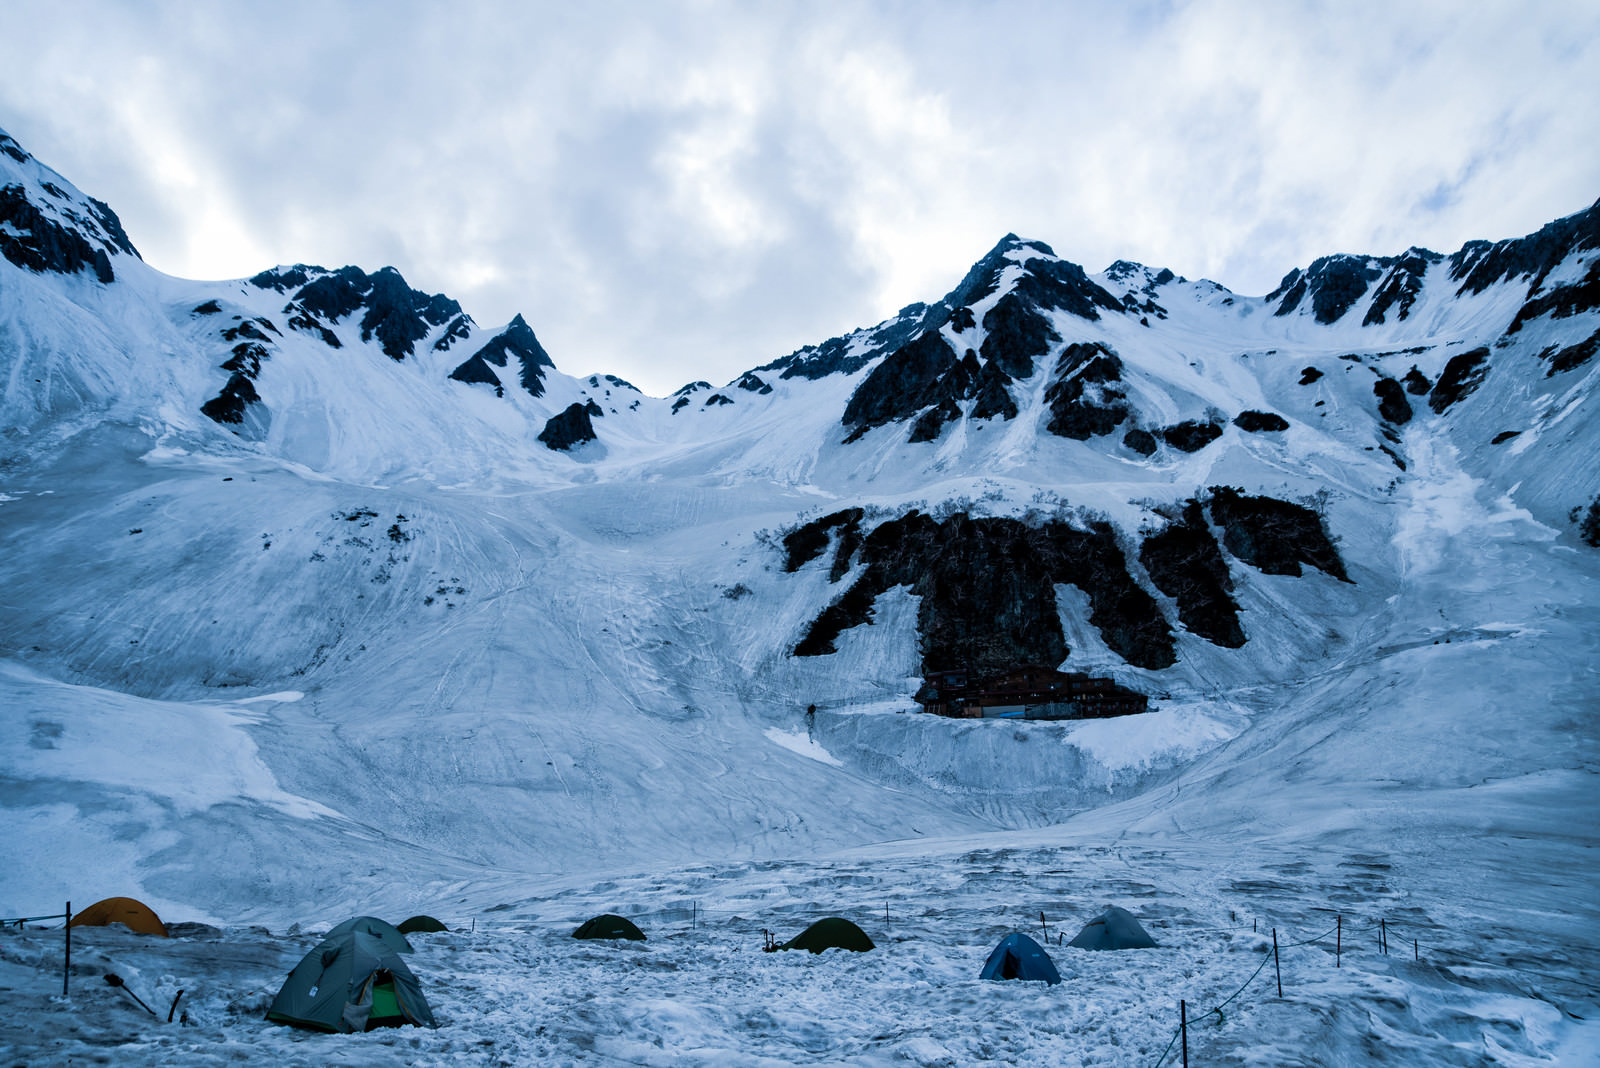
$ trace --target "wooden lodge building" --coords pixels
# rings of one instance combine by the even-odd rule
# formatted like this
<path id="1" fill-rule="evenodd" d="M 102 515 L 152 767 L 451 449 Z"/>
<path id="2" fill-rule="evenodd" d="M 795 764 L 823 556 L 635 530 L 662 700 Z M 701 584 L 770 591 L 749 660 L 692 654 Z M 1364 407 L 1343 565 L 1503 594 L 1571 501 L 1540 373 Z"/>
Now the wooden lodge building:
<path id="1" fill-rule="evenodd" d="M 1115 717 L 1148 711 L 1148 696 L 1121 686 L 1111 679 L 1066 672 L 1040 665 L 1019 665 L 999 674 L 981 677 L 965 670 L 931 671 L 914 698 L 926 712 L 956 718 L 1017 718 L 1047 720 Z"/>

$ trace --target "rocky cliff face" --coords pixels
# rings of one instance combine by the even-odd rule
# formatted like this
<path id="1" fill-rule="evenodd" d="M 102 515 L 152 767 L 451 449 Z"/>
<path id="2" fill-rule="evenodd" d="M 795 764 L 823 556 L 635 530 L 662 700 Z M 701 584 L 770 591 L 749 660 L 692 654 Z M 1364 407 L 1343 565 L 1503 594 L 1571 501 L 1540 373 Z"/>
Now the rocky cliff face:
<path id="1" fill-rule="evenodd" d="M 1073 585 L 1089 597 L 1091 622 L 1107 645 L 1132 666 L 1157 670 L 1174 664 L 1177 654 L 1167 613 L 1131 565 L 1126 549 L 1134 539 L 1104 520 L 1087 517 L 1040 519 L 975 517 L 962 512 L 939 518 L 914 510 L 862 532 L 866 511 L 857 507 L 829 514 L 792 530 L 784 537 L 785 571 L 794 572 L 834 548 L 828 581 L 856 577 L 810 624 L 793 651 L 798 657 L 832 654 L 842 631 L 872 622 L 874 602 L 889 589 L 902 585 L 919 598 L 918 629 L 924 671 L 963 667 L 982 673 L 1000 671 L 1021 663 L 1059 664 L 1068 656 L 1057 595 L 1058 585 Z M 1303 563 L 1347 582 L 1345 567 L 1317 512 L 1305 505 L 1214 486 L 1203 500 L 1189 499 L 1162 528 L 1141 534 L 1135 556 L 1150 585 L 1174 601 L 1181 626 L 1219 647 L 1238 648 L 1247 642 L 1222 546 L 1236 560 L 1265 573 L 1300 576 Z"/>

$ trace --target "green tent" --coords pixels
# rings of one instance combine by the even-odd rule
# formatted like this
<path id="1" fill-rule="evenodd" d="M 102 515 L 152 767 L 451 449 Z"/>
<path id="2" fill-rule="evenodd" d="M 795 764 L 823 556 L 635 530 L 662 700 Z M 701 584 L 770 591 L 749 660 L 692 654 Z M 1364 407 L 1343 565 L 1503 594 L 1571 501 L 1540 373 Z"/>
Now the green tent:
<path id="1" fill-rule="evenodd" d="M 326 1032 L 358 1033 L 384 1026 L 437 1026 L 419 983 L 395 949 L 372 935 L 359 930 L 348 930 L 329 937 L 309 952 L 289 974 L 266 1015 L 269 1021 Z"/>
<path id="2" fill-rule="evenodd" d="M 448 928 L 444 923 L 426 914 L 421 914 L 411 917 L 401 922 L 396 929 L 401 934 L 447 932 Z"/>
<path id="3" fill-rule="evenodd" d="M 395 952 L 410 953 L 414 951 L 409 942 L 399 930 L 387 922 L 372 916 L 358 916 L 340 923 L 328 932 L 324 939 L 330 939 L 353 931 L 363 933 L 376 938 Z"/>
<path id="4" fill-rule="evenodd" d="M 587 921 L 574 931 L 572 937 L 582 939 L 615 939 L 646 940 L 645 934 L 630 920 L 615 914 L 603 914 Z"/>
<path id="5" fill-rule="evenodd" d="M 869 951 L 875 948 L 874 943 L 855 923 L 840 917 L 830 917 L 815 922 L 799 935 L 777 948 L 784 950 L 803 949 L 818 954 L 829 948 L 839 948 L 860 952 Z"/>

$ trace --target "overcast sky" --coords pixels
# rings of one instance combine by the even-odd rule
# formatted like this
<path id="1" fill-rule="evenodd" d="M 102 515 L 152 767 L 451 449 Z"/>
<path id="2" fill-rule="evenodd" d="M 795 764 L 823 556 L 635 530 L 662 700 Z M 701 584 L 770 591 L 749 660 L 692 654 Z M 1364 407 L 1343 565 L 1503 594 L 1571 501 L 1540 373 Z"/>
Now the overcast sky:
<path id="1" fill-rule="evenodd" d="M 1043 241 L 1092 272 L 1125 257 L 1262 295 L 1288 270 L 1329 252 L 1397 253 L 1413 243 L 1451 252 L 1467 239 L 1518 236 L 1600 198 L 1600 5 L 1592 1 L 1339 2 L 765 3 L 187 2 L 0 2 L 0 127 L 87 192 L 109 202 L 151 265 L 190 278 L 240 277 L 277 263 L 395 265 L 416 288 L 455 296 L 483 327 L 524 314 L 564 372 L 615 372 L 657 395 L 700 377 L 721 385 L 742 370 L 941 295 L 1008 230 Z"/>

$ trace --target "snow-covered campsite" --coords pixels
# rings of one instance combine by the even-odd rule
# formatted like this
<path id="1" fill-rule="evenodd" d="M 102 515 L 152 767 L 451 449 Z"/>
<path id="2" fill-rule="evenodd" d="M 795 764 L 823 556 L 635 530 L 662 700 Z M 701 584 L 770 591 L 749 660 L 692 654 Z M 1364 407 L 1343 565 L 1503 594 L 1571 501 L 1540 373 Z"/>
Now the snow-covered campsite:
<path id="1" fill-rule="evenodd" d="M 522 317 L 484 327 L 449 296 L 415 291 L 396 270 L 282 265 L 241 280 L 189 281 L 145 265 L 114 212 L 0 132 L 0 920 L 0 983 L 4 1064 L 1162 1065 L 1575 1065 L 1600 1063 L 1600 412 L 1600 205 L 1454 252 L 1319 258 L 1261 297 L 1122 260 L 1093 275 L 1041 241 L 1007 235 L 976 265 L 951 264 L 947 293 L 717 383 L 652 398 L 612 374 L 569 374 Z M 341 920 L 422 914 L 444 921 L 405 957 L 439 1025 L 328 1034 L 266 1020 L 288 974 Z M 958 715 L 928 714 L 926 680 L 954 667 L 996 677 L 1019 666 L 1117 686 L 1148 710 L 1122 716 L 974 702 Z M 1012 931 L 1043 945 L 1063 982 L 980 980 L 989 953 Z M 123 895 L 154 908 L 170 937 L 92 925 L 63 930 L 64 910 Z M 1156 946 L 1103 952 L 1066 945 L 1110 905 L 1130 911 Z M 830 915 L 854 921 L 875 949 L 762 952 Z M 646 941 L 573 939 L 578 925 L 607 912 L 633 920 Z"/>

